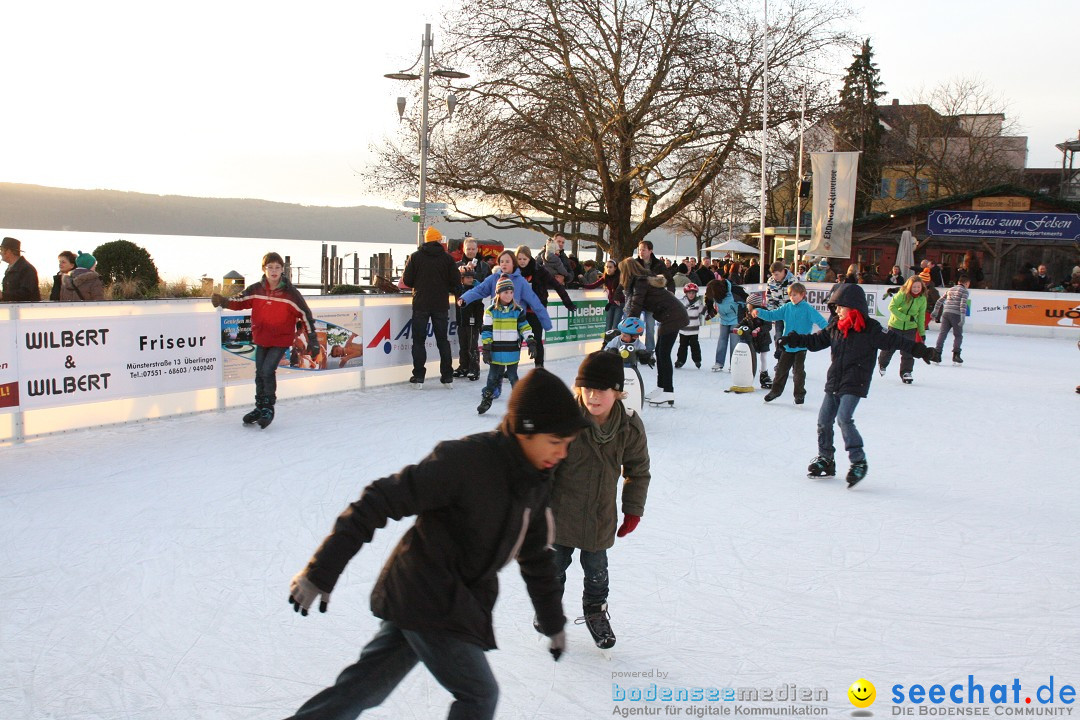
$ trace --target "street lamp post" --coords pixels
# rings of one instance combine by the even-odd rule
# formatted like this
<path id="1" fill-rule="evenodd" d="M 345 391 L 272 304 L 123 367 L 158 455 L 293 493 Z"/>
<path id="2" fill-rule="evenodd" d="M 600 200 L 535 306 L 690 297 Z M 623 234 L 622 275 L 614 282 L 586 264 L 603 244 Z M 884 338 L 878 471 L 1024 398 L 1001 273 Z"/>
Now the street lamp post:
<path id="1" fill-rule="evenodd" d="M 426 226 L 427 208 L 426 194 L 429 141 L 429 93 L 431 76 L 447 79 L 464 79 L 470 77 L 466 73 L 443 68 L 431 69 L 433 38 L 430 24 L 426 24 L 422 44 L 421 57 L 408 69 L 394 73 L 384 74 L 386 78 L 398 80 L 422 80 L 421 122 L 420 133 L 420 153 L 417 244 L 422 245 Z M 447 118 L 451 118 L 458 99 L 451 93 L 447 99 Z M 397 103 L 399 119 L 403 117 L 406 104 L 405 98 L 399 96 Z M 420 75 L 414 72 L 418 65 L 422 67 Z"/>

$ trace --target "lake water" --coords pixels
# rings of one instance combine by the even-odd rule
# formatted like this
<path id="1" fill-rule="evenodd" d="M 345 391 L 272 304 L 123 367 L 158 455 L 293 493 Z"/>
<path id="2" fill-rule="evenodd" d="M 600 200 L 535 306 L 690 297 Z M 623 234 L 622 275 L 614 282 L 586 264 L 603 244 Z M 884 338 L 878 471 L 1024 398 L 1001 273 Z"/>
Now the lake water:
<path id="1" fill-rule="evenodd" d="M 21 241 L 23 254 L 37 270 L 40 279 L 51 277 L 57 270 L 57 256 L 63 250 L 90 252 L 102 244 L 120 239 L 128 240 L 146 249 L 153 259 L 163 280 L 170 282 L 186 280 L 196 285 L 202 276 L 213 278 L 219 284 L 225 274 L 234 270 L 243 275 L 249 284 L 261 276 L 261 257 L 270 250 L 291 258 L 294 281 L 301 283 L 319 282 L 322 241 L 113 233 L 11 229 L 0 228 L 0 235 L 15 237 Z M 352 282 L 353 252 L 360 255 L 361 283 L 367 282 L 363 269 L 368 267 L 371 255 L 382 252 L 391 252 L 395 268 L 402 268 L 408 255 L 416 249 L 414 245 L 355 242 L 337 242 L 337 257 L 345 257 L 345 281 Z"/>

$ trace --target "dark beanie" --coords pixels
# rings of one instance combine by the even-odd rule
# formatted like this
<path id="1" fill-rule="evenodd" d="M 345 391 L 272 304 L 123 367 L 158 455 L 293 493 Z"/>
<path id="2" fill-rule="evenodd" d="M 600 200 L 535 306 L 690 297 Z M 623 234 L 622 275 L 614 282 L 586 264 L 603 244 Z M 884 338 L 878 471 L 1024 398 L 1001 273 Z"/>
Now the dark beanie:
<path id="1" fill-rule="evenodd" d="M 610 389 L 623 392 L 624 378 L 623 361 L 618 355 L 605 351 L 596 351 L 585 357 L 579 368 L 575 384 L 578 388 L 589 388 L 601 390 Z"/>
<path id="2" fill-rule="evenodd" d="M 545 369 L 539 368 L 533 370 L 516 384 L 510 397 L 505 423 L 510 432 L 522 434 L 550 434 L 567 436 L 589 426 L 589 422 L 583 415 L 579 406 L 571 392 L 562 380 Z"/>

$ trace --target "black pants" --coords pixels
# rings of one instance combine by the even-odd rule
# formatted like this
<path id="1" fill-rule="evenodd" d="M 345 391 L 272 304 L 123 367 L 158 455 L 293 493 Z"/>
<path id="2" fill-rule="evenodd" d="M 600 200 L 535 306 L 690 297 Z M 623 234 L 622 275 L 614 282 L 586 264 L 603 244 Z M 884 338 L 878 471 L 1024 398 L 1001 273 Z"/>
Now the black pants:
<path id="1" fill-rule="evenodd" d="M 256 345 L 256 354 L 255 359 L 256 365 L 255 384 L 256 404 L 263 406 L 274 406 L 276 401 L 276 369 L 282 359 L 287 348 L 283 347 L 269 347 Z"/>
<path id="2" fill-rule="evenodd" d="M 426 311 L 413 309 L 412 318 L 412 339 L 413 377 L 422 381 L 426 374 L 427 351 L 425 345 L 427 338 L 427 328 L 430 321 L 436 343 L 440 356 L 440 375 L 442 380 L 452 380 L 453 368 L 452 350 L 448 338 L 448 310 L 436 311 Z"/>
<path id="3" fill-rule="evenodd" d="M 679 333 L 679 343 L 676 360 L 676 364 L 682 366 L 686 361 L 688 348 L 691 356 L 694 363 L 699 366 L 701 362 L 701 350 L 697 334 L 690 335 Z"/>
<path id="4" fill-rule="evenodd" d="M 806 350 L 794 352 L 782 351 L 777 364 L 772 387 L 768 395 L 778 397 L 783 394 L 788 378 L 789 371 L 794 370 L 794 397 L 798 400 L 804 399 L 806 394 L 805 387 L 805 380 L 806 376 L 804 366 Z"/>
<path id="5" fill-rule="evenodd" d="M 479 345 L 484 313 L 484 302 L 477 301 L 457 309 L 458 321 L 459 356 L 459 369 L 469 374 L 479 375 L 480 365 Z"/>
<path id="6" fill-rule="evenodd" d="M 901 376 L 906 373 L 912 373 L 914 368 L 914 357 L 909 353 L 901 351 L 901 359 L 899 371 Z M 878 364 L 882 369 L 887 368 L 893 356 L 896 351 L 894 349 L 880 350 L 878 357 Z M 887 332 L 900 335 L 914 341 L 918 329 L 900 330 L 890 326 Z"/>
<path id="7" fill-rule="evenodd" d="M 657 386 L 668 392 L 673 392 L 673 369 L 671 355 L 678 333 L 677 331 L 659 335 L 655 355 L 657 366 Z"/>
<path id="8" fill-rule="evenodd" d="M 536 343 L 534 358 L 534 366 L 539 368 L 544 366 L 544 357 L 543 328 L 539 319 L 535 313 L 530 312 L 525 315 L 533 332 Z"/>

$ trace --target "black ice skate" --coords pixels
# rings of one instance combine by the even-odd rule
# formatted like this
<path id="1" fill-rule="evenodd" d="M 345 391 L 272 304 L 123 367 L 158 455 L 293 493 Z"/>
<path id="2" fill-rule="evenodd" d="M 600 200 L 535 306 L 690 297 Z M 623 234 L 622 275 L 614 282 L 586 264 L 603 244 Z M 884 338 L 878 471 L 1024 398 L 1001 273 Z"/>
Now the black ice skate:
<path id="1" fill-rule="evenodd" d="M 903 384 L 913 384 L 913 379 L 911 373 L 902 373 L 901 377 Z"/>
<path id="2" fill-rule="evenodd" d="M 824 457 L 819 455 L 812 461 L 808 467 L 808 477 L 814 478 L 821 477 L 834 477 L 836 468 L 834 459 Z"/>
<path id="3" fill-rule="evenodd" d="M 576 624 L 584 623 L 590 632 L 597 647 L 605 650 L 615 646 L 616 638 L 610 625 L 607 609 L 607 602 L 599 605 L 590 605 L 584 606 L 584 617 L 576 620 Z"/>
<path id="4" fill-rule="evenodd" d="M 963 365 L 963 360 L 962 360 L 960 351 L 954 351 L 953 353 L 952 360 L 953 364 L 958 365 Z"/>
<path id="5" fill-rule="evenodd" d="M 257 421 L 259 427 L 264 429 L 272 423 L 275 413 L 273 406 L 268 406 L 261 409 L 259 417 Z"/>
<path id="6" fill-rule="evenodd" d="M 759 376 L 760 386 L 763 389 L 772 389 L 772 380 L 768 372 L 769 371 L 762 371 Z"/>
<path id="7" fill-rule="evenodd" d="M 259 419 L 262 412 L 262 404 L 256 404 L 256 407 L 251 411 L 245 414 L 242 419 L 244 425 L 254 425 Z"/>
<path id="8" fill-rule="evenodd" d="M 490 408 L 492 404 L 493 400 L 493 396 L 485 394 L 482 396 L 482 400 L 477 409 L 478 414 L 483 414 L 487 412 Z"/>
<path id="9" fill-rule="evenodd" d="M 865 477 L 868 471 L 868 464 L 866 460 L 853 462 L 850 467 L 846 477 L 848 488 L 853 487 Z"/>

